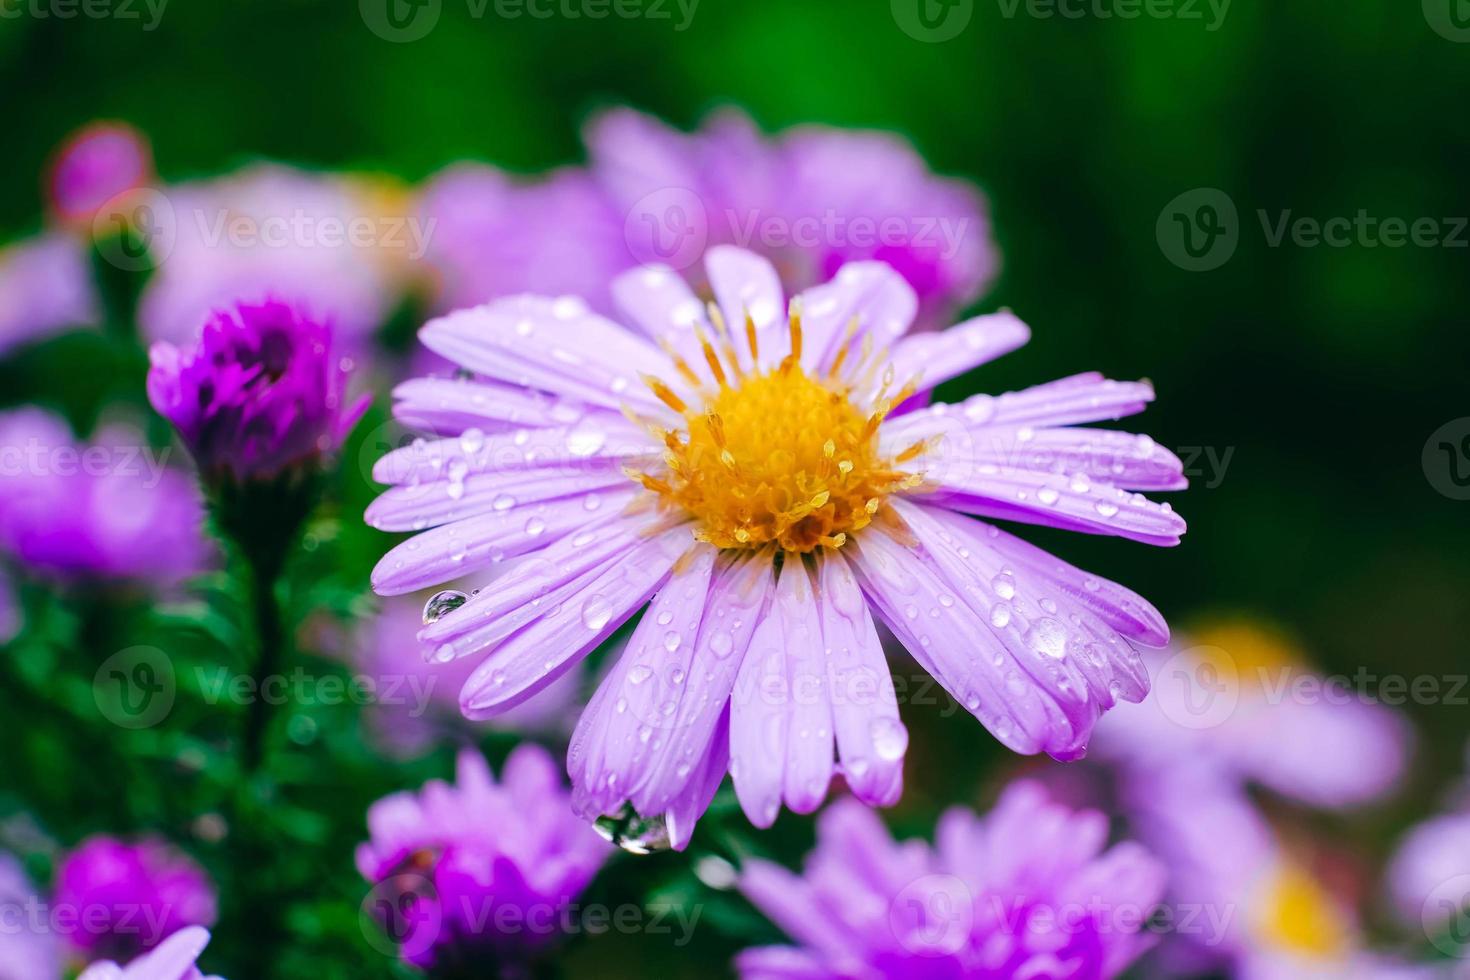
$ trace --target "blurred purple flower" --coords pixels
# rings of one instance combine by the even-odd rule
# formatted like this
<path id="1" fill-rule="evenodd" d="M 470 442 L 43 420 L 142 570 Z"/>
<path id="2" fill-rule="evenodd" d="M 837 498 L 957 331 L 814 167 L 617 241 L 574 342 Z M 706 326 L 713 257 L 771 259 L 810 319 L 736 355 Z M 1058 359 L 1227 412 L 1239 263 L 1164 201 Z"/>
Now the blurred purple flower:
<path id="1" fill-rule="evenodd" d="M 174 425 L 208 483 L 270 481 L 288 471 L 313 468 L 322 455 L 334 452 L 368 406 L 367 395 L 349 405 L 345 400 L 351 365 L 347 359 L 334 357 L 332 330 L 288 304 L 269 299 L 259 305 L 241 304 L 210 317 L 197 344 L 186 351 L 162 341 L 151 348 L 148 393 L 154 408 Z"/>
<path id="2" fill-rule="evenodd" d="M 797 289 L 826 281 L 847 261 L 875 259 L 893 266 L 917 292 L 920 328 L 948 326 L 951 316 L 977 298 L 996 276 L 998 261 L 983 200 L 974 188 L 961 181 L 936 177 L 910 145 L 896 135 L 813 126 L 796 127 L 768 140 L 739 110 L 726 109 L 714 114 L 700 131 L 687 135 L 632 109 L 614 109 L 596 116 L 585 130 L 594 170 L 623 218 L 633 257 L 641 262 L 663 261 L 680 268 L 693 262 L 705 245 L 735 244 L 761 253 L 776 262 L 784 280 Z"/>
<path id="3" fill-rule="evenodd" d="M 422 190 L 418 210 L 426 228 L 433 227 L 424 259 L 436 276 L 436 306 L 443 311 L 476 305 L 503 296 L 526 292 L 554 295 L 571 294 L 584 298 L 601 312 L 611 308 L 607 287 L 614 274 L 631 265 L 623 238 L 619 217 L 584 170 L 559 170 L 532 181 L 518 181 L 491 167 L 464 162 L 440 172 Z"/>
<path id="4" fill-rule="evenodd" d="M 70 135 L 58 149 L 47 181 L 48 199 L 51 209 L 64 223 L 84 225 L 92 221 L 96 212 L 115 197 L 146 185 L 152 177 L 152 160 L 147 140 L 133 127 L 121 122 L 99 121 L 90 124 Z"/>
<path id="5" fill-rule="evenodd" d="M 153 948 L 186 926 L 213 924 L 216 916 L 216 891 L 206 874 L 190 857 L 160 839 L 149 838 L 131 844 L 104 835 L 86 839 L 63 860 L 57 871 L 54 904 L 66 910 L 73 925 L 66 935 L 72 946 L 92 957 L 105 957 L 126 962 L 140 952 Z"/>
<path id="6" fill-rule="evenodd" d="M 406 206 L 394 192 L 367 181 L 260 163 L 230 175 L 162 188 L 167 213 L 155 215 L 156 227 L 148 231 L 156 270 L 141 298 L 138 316 L 144 338 L 187 345 L 214 310 L 243 301 L 285 300 L 335 325 L 342 348 L 360 357 L 369 352 L 371 335 L 389 316 L 404 290 L 410 268 L 407 258 L 423 244 L 414 240 Z"/>
<path id="7" fill-rule="evenodd" d="M 1413 827 L 1402 841 L 1389 866 L 1387 878 L 1388 889 L 1397 914 L 1405 924 L 1427 928 L 1444 927 L 1469 908 L 1463 901 L 1470 892 L 1470 810 L 1437 815 Z"/>
<path id="8" fill-rule="evenodd" d="M 1135 843 L 1123 842 L 1105 850 L 1109 824 L 1099 811 L 1074 812 L 1049 800 L 1040 786 L 1023 782 L 1010 786 L 988 816 L 955 807 L 940 817 L 933 847 L 921 841 L 894 842 L 875 813 L 852 801 L 836 802 L 818 821 L 818 843 L 801 877 L 763 859 L 746 862 L 739 888 L 798 945 L 746 950 L 736 962 L 744 980 L 796 980 L 800 978 L 1017 978 L 1112 978 L 1128 967 L 1152 942 L 1142 927 L 1162 900 L 1166 868 Z"/>
<path id="9" fill-rule="evenodd" d="M 26 874 L 20 862 L 10 854 L 0 852 L 0 908 L 7 911 L 4 927 L 0 929 L 0 980 L 57 980 L 61 975 L 60 955 L 54 932 L 43 922 L 34 924 L 27 916 L 27 909 L 44 907 L 44 899 Z"/>
<path id="10" fill-rule="evenodd" d="M 64 421 L 33 406 L 0 414 L 0 548 L 34 572 L 69 579 L 122 580 L 165 587 L 203 568 L 209 553 L 202 531 L 203 502 L 188 476 L 163 466 L 165 455 L 150 449 L 138 431 L 122 425 L 103 428 L 89 445 L 77 445 Z"/>
<path id="11" fill-rule="evenodd" d="M 1403 715 L 1371 700 L 1369 693 L 1350 688 L 1341 677 L 1335 683 L 1314 674 L 1289 638 L 1270 626 L 1243 617 L 1201 624 L 1165 653 L 1148 658 L 1155 693 L 1144 705 L 1116 713 L 1098 728 L 1095 750 L 1098 757 L 1140 765 L 1195 764 L 1206 758 L 1230 780 L 1257 784 L 1317 808 L 1340 809 L 1381 801 L 1401 785 L 1414 743 L 1412 730 Z"/>
<path id="12" fill-rule="evenodd" d="M 407 961 L 427 969 L 441 962 L 477 967 L 481 975 L 534 958 L 559 936 L 562 913 L 588 885 L 613 849 L 572 812 L 561 772 L 548 752 L 532 743 L 522 743 L 508 757 L 498 784 L 480 753 L 468 748 L 459 753 L 455 786 L 433 780 L 418 793 L 397 793 L 375 803 L 366 816 L 371 839 L 357 849 L 357 867 L 392 918 L 385 925 Z"/>
<path id="13" fill-rule="evenodd" d="M 102 316 L 85 240 L 60 232 L 45 233 L 0 249 L 0 357 L 14 349 L 73 328 L 97 326 Z"/>
<path id="14" fill-rule="evenodd" d="M 906 740 L 876 624 L 882 620 L 935 678 L 1011 750 L 1072 759 L 1084 754 L 1096 719 L 1118 701 L 1144 698 L 1148 676 L 1134 645 L 1162 646 L 1169 635 L 1162 617 L 1138 595 L 1072 567 L 971 515 L 1172 545 L 1186 529 L 1179 515 L 1140 492 L 1183 487 L 1180 460 L 1147 437 L 1080 426 L 1137 413 L 1154 397 L 1150 386 L 1083 374 L 1017 392 L 890 416 L 905 399 L 1023 345 L 1030 330 L 1009 312 L 977 317 L 942 333 L 907 334 L 918 304 L 909 284 L 884 263 L 856 262 L 788 304 L 773 265 L 756 254 L 721 245 L 705 256 L 718 304 L 706 308 L 668 266 L 635 268 L 613 280 L 612 293 L 641 333 L 598 316 L 573 298 L 517 296 L 433 320 L 419 334 L 426 346 L 479 375 L 474 379 L 421 379 L 398 386 L 397 418 L 444 436 L 394 449 L 375 464 L 374 479 L 391 485 L 364 515 L 380 530 L 421 532 L 384 555 L 372 577 L 380 595 L 406 594 L 520 559 L 499 582 L 421 631 L 439 659 L 479 658 L 460 695 L 467 716 L 488 717 L 535 697 L 642 609 L 648 610 L 581 717 L 568 756 L 578 809 L 590 818 L 634 811 L 667 822 L 672 845 L 682 847 L 728 769 L 749 820 L 769 827 L 783 803 L 799 813 L 818 808 L 837 769 L 864 802 L 889 805 L 900 796 Z M 825 648 L 845 651 L 840 663 L 823 658 Z"/>
<path id="15" fill-rule="evenodd" d="M 83 971 L 77 980 L 221 980 L 217 977 L 204 978 L 195 964 L 210 940 L 210 933 L 202 927 L 191 926 L 176 933 L 157 948 L 125 966 L 109 961 L 96 962 Z"/>

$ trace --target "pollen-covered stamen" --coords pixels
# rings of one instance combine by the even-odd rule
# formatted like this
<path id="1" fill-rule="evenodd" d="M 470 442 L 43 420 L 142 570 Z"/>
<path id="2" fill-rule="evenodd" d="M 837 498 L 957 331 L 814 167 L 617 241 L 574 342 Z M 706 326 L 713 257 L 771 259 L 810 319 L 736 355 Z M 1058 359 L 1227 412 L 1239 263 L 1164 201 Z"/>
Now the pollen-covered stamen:
<path id="1" fill-rule="evenodd" d="M 825 375 L 809 375 L 801 364 L 803 337 L 799 304 L 793 304 L 789 315 L 790 351 L 773 370 L 744 369 L 728 343 L 723 321 L 710 314 L 725 357 L 701 330 L 696 334 L 716 385 L 696 384 L 705 404 L 692 408 L 655 377 L 646 379 L 654 395 L 684 418 L 685 433 L 660 430 L 666 472 L 629 474 L 668 505 L 690 514 L 697 522 L 697 536 L 721 548 L 754 549 L 771 546 L 801 554 L 821 547 L 838 548 L 875 519 L 887 494 L 915 485 L 919 478 L 901 467 L 923 452 L 926 443 L 918 442 L 890 460 L 879 455 L 878 427 L 894 406 L 913 393 L 913 381 L 888 398 L 893 375 L 890 368 L 883 388 L 870 396 L 871 385 L 854 384 L 840 375 L 844 357 L 858 330 L 854 322 L 839 347 L 833 366 Z M 746 338 L 754 359 L 759 354 L 753 321 L 746 315 Z M 868 361 L 872 340 L 865 337 L 863 362 Z"/>

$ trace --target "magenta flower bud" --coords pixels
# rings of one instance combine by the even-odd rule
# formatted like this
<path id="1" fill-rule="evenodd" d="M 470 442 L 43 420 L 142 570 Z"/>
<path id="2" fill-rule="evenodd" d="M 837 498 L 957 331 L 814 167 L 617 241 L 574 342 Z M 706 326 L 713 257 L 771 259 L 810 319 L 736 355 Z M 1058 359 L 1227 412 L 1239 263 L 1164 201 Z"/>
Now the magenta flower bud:
<path id="1" fill-rule="evenodd" d="M 103 205 L 119 195 L 146 185 L 152 174 L 151 153 L 146 139 L 133 127 L 117 122 L 94 122 L 73 133 L 58 149 L 48 179 L 47 196 L 52 209 L 65 223 L 88 223 Z"/>
<path id="2" fill-rule="evenodd" d="M 271 481 L 298 472 L 315 472 L 323 456 L 336 450 L 368 405 L 367 396 L 347 406 L 344 398 L 351 362 L 333 357 L 331 329 L 284 302 L 269 300 L 258 305 L 243 304 L 215 314 L 205 326 L 196 347 L 184 351 L 165 341 L 153 345 L 147 387 L 152 406 L 172 423 L 196 461 L 207 485 Z"/>
<path id="3" fill-rule="evenodd" d="M 191 858 L 157 838 L 128 843 L 111 837 L 99 836 L 88 839 L 66 857 L 58 870 L 54 901 L 58 910 L 66 910 L 69 943 L 90 958 L 104 957 L 124 961 L 161 944 L 165 939 L 188 926 L 210 925 L 216 920 L 216 893 L 208 876 Z"/>

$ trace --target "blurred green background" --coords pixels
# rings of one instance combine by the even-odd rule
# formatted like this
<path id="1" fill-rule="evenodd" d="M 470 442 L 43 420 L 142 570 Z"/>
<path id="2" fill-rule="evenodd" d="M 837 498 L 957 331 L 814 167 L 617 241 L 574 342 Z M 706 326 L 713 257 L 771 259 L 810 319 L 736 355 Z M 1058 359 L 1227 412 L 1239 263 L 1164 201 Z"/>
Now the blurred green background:
<path id="1" fill-rule="evenodd" d="M 4 92 L 5 152 L 0 155 L 0 240 L 14 239 L 40 225 L 39 176 L 54 145 L 94 117 L 127 119 L 149 135 L 165 180 L 215 173 L 260 155 L 316 167 L 379 170 L 416 182 L 455 159 L 478 158 L 527 174 L 580 159 L 579 126 L 593 108 L 626 101 L 687 129 L 718 104 L 745 106 L 768 131 L 807 121 L 899 131 L 939 170 L 976 181 L 988 193 L 1003 275 L 977 308 L 1013 307 L 1034 329 L 1024 350 L 946 386 L 945 396 L 1012 389 L 1084 369 L 1153 380 L 1159 397 L 1139 426 L 1195 464 L 1193 488 L 1170 499 L 1191 523 L 1182 547 L 1167 552 L 1104 538 L 1027 531 L 1028 538 L 1148 596 L 1173 620 L 1213 610 L 1247 610 L 1285 624 L 1324 671 L 1445 675 L 1465 671 L 1470 613 L 1466 504 L 1437 492 L 1420 457 L 1431 432 L 1468 414 L 1470 232 L 1460 231 L 1459 247 L 1272 246 L 1258 216 L 1448 218 L 1468 214 L 1470 44 L 1444 37 L 1415 2 L 1233 2 L 1221 22 L 1203 2 L 1196 18 L 1036 17 L 1004 0 L 978 0 L 953 11 L 970 19 L 952 40 L 928 44 L 902 30 L 903 13 L 878 0 L 700 0 L 686 29 L 672 0 L 660 19 L 474 16 L 468 0 L 442 0 L 438 23 L 420 40 L 393 44 L 372 33 L 355 3 L 285 0 L 169 2 L 158 21 L 138 2 L 137 19 L 35 16 L 33 0 L 0 0 L 0 92 Z M 990 738 L 968 718 L 932 719 L 913 709 L 905 717 L 935 754 L 909 757 L 909 791 L 893 822 L 918 830 L 943 805 L 1002 761 Z M 1202 186 L 1224 190 L 1239 209 L 1238 250 L 1217 270 L 1190 273 L 1170 262 L 1155 232 L 1162 212 L 1180 194 Z M 1468 709 L 1442 705 L 1407 708 L 1425 736 L 1409 800 L 1378 829 L 1385 841 L 1460 767 Z M 644 937 L 609 937 L 574 954 L 611 972 L 705 975 L 730 952 L 717 935 L 700 936 L 697 957 Z M 81 358 L 41 374 L 7 371 L 4 403 L 42 396 L 77 410 L 98 388 Z M 383 545 L 352 513 L 372 491 L 349 486 L 340 529 L 348 570 L 363 575 Z M 343 809 L 440 770 L 377 771 Z M 117 365 L 108 385 L 141 405 L 142 358 Z M 798 855 L 810 830 L 787 820 L 772 847 Z M 67 820 L 68 793 L 29 802 L 49 821 Z M 636 872 L 656 880 L 673 866 L 659 857 Z M 380 956 L 350 967 L 352 977 L 385 968 Z M 346 859 L 354 840 L 331 840 L 325 852 Z"/>

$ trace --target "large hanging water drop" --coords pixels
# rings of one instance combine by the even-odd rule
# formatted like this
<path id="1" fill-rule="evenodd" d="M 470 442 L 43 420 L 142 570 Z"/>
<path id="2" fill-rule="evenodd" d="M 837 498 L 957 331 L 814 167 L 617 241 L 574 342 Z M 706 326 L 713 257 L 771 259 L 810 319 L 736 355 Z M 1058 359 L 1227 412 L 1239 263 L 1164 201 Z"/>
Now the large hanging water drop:
<path id="1" fill-rule="evenodd" d="M 433 595 L 426 603 L 423 610 L 422 620 L 425 625 L 436 623 L 446 615 L 465 604 L 470 599 L 466 593 L 455 590 L 443 590 Z"/>
<path id="2" fill-rule="evenodd" d="M 665 817 L 661 815 L 645 818 L 638 814 L 630 804 L 625 803 L 616 815 L 598 817 L 593 826 L 597 833 L 605 839 L 631 854 L 646 855 L 671 849 L 671 840 Z"/>

